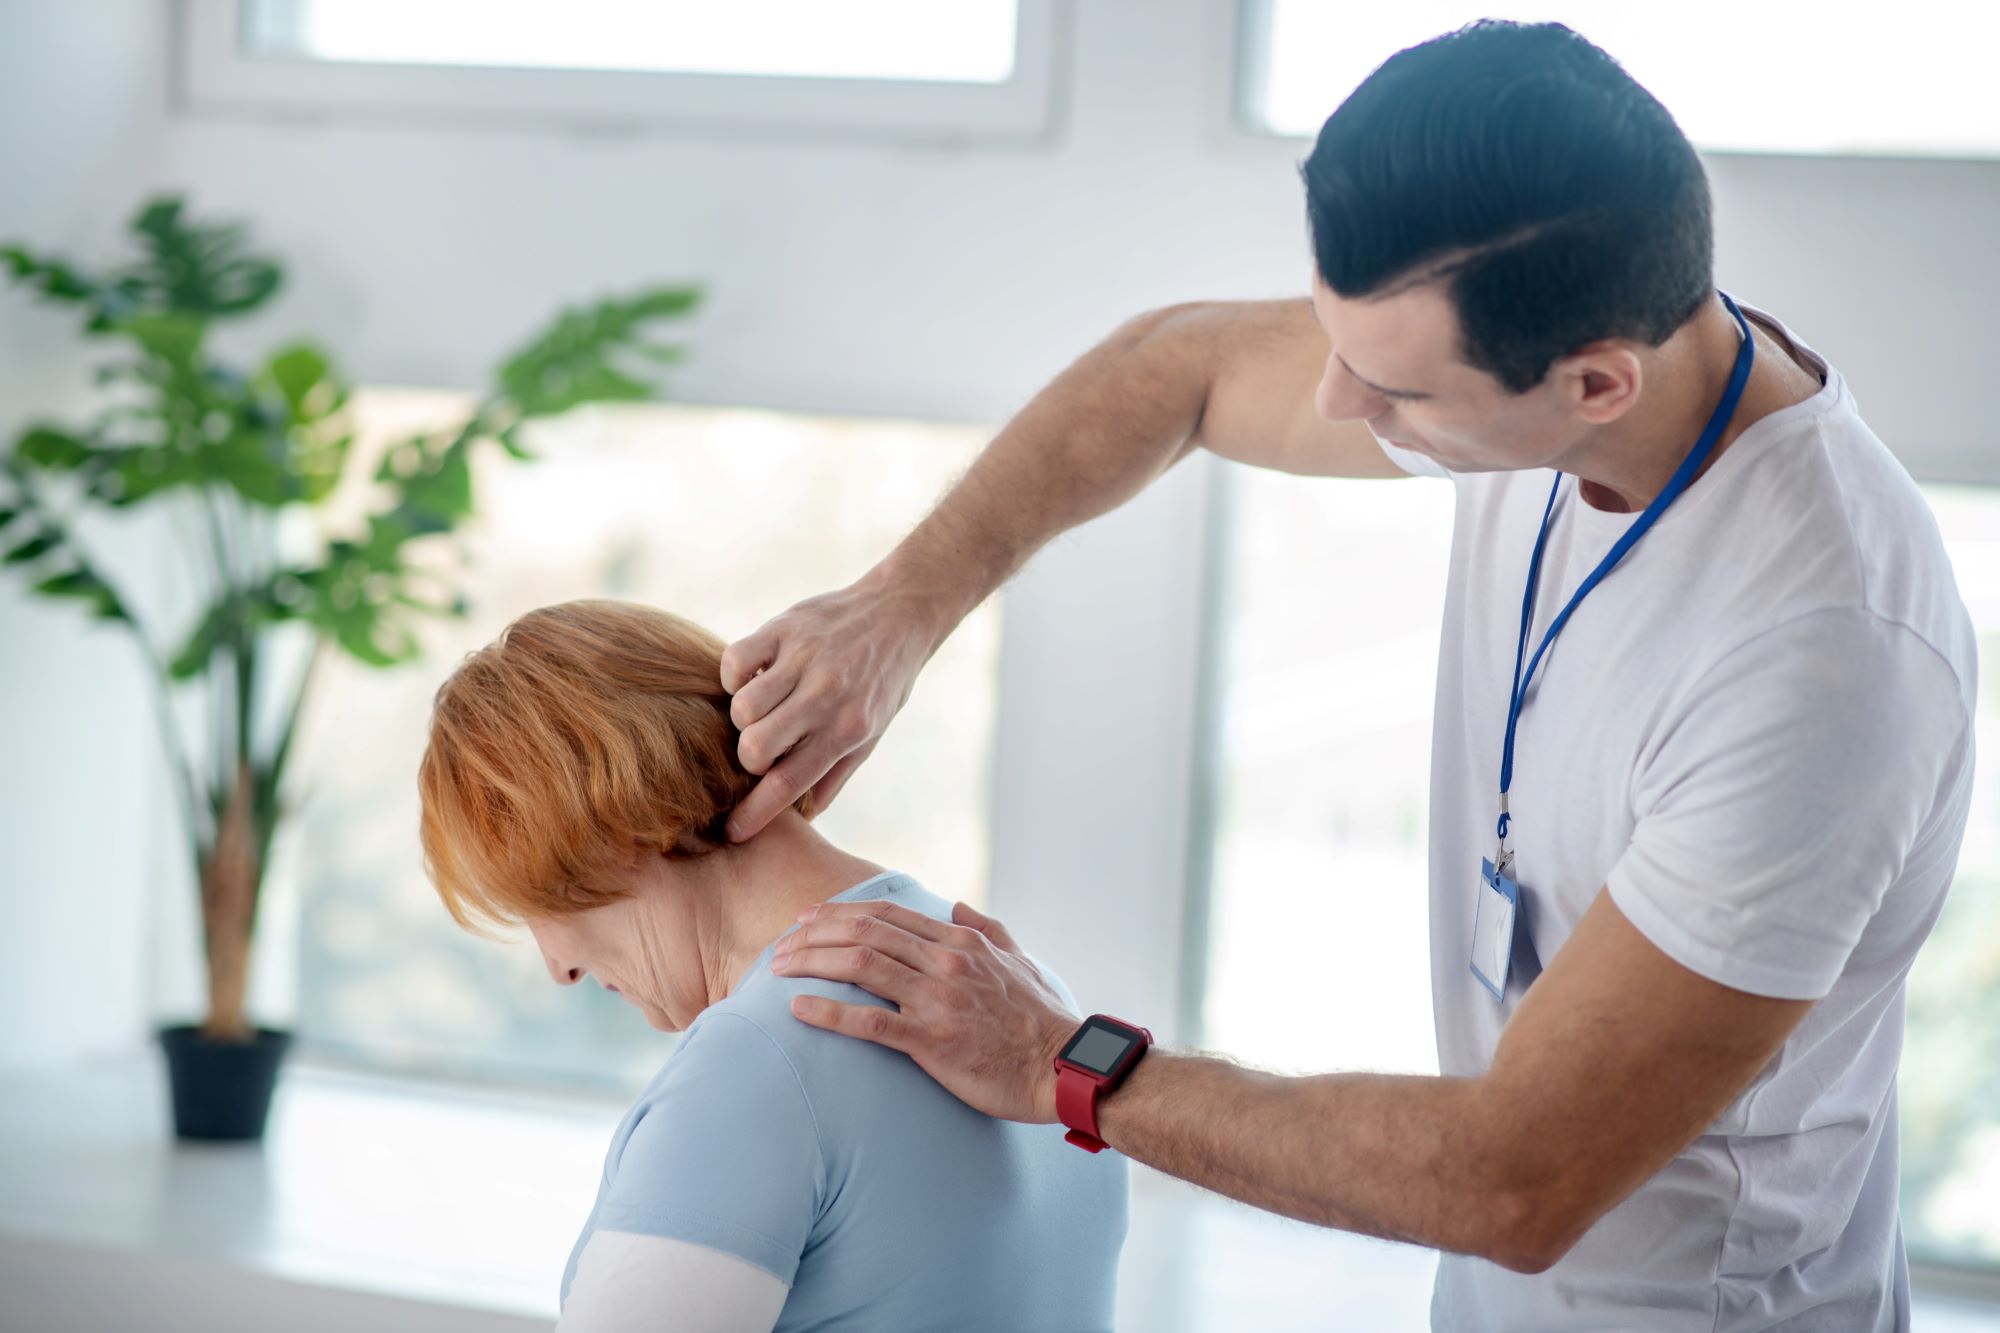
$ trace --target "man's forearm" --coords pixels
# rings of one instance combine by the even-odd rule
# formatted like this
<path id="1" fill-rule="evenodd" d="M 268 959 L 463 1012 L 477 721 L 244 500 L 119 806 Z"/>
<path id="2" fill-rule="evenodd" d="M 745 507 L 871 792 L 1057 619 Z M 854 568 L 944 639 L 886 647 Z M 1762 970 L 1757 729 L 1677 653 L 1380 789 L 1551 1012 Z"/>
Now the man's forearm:
<path id="1" fill-rule="evenodd" d="M 1206 399 L 1208 370 L 1202 330 L 1178 324 L 1171 308 L 1133 317 L 1059 375 L 1004 427 L 937 507 L 878 567 L 877 575 L 919 592 L 937 606 L 946 632 L 1052 538 L 1130 500 L 1187 453 Z"/>
<path id="2" fill-rule="evenodd" d="M 1488 1258 L 1530 1272 L 1552 1261 L 1548 1228 L 1538 1212 L 1534 1178 L 1489 1139 L 1476 1080 L 1366 1074 L 1283 1077 L 1254 1071 L 1211 1057 L 1156 1050 L 1145 1058 L 1122 1088 L 1101 1103 L 1098 1123 L 1107 1143 L 1134 1160 L 1253 1206 L 1321 1225 Z"/>

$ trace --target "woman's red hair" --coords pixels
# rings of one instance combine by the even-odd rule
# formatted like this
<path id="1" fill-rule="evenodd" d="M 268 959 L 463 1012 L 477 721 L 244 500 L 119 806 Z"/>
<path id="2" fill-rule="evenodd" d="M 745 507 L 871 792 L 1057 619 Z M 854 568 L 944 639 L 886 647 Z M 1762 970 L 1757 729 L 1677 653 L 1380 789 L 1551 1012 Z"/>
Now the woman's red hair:
<path id="1" fill-rule="evenodd" d="M 511 624 L 495 643 L 470 655 L 437 692 L 427 750 L 420 765 L 421 833 L 426 869 L 454 920 L 471 929 L 478 918 L 504 923 L 588 910 L 628 895 L 628 872 L 641 854 L 701 854 L 726 845 L 725 819 L 757 780 L 738 763 L 729 694 L 720 686 L 721 641 L 700 626 L 657 609 L 614 601 L 576 601 L 531 611 Z M 810 792 L 794 808 L 811 817 Z"/>

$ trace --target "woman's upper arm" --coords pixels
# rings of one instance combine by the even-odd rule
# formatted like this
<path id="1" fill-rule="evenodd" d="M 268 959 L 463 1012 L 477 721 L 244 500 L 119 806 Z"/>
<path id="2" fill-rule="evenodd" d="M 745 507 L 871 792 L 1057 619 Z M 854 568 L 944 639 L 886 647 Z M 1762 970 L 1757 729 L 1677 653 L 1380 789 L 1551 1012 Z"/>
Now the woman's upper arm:
<path id="1" fill-rule="evenodd" d="M 719 1333 L 771 1333 L 787 1298 L 788 1288 L 777 1277 L 736 1256 L 685 1241 L 618 1231 L 599 1231 L 592 1233 L 579 1259 L 556 1333 Z"/>
<path id="2" fill-rule="evenodd" d="M 783 1285 L 792 1282 L 820 1215 L 826 1177 L 816 1118 L 789 1057 L 761 1025 L 739 1013 L 711 1012 L 695 1023 L 645 1096 L 643 1108 L 615 1145 L 593 1214 L 594 1228 L 675 1241 L 728 1254 L 765 1271 Z"/>

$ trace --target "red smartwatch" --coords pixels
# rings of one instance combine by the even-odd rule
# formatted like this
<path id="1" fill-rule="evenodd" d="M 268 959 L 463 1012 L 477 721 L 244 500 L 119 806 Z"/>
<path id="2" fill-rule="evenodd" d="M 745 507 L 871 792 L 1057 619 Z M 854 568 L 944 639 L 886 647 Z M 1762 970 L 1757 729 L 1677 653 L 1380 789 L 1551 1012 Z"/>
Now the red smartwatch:
<path id="1" fill-rule="evenodd" d="M 1084 1020 L 1056 1058 L 1058 1119 L 1068 1128 L 1067 1141 L 1094 1154 L 1106 1146 L 1098 1132 L 1097 1108 L 1100 1097 L 1118 1088 L 1154 1041 L 1150 1031 L 1098 1013 Z"/>

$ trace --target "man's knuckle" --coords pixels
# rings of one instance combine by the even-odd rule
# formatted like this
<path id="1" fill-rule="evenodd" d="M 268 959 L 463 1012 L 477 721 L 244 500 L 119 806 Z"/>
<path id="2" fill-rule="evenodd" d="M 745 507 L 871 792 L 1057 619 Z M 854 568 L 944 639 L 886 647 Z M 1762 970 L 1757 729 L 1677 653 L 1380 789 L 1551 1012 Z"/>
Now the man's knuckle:
<path id="1" fill-rule="evenodd" d="M 860 1025 L 864 1035 L 876 1038 L 889 1036 L 892 1031 L 892 1015 L 887 1009 L 870 1006 L 860 1018 Z"/>
<path id="2" fill-rule="evenodd" d="M 844 743 L 850 745 L 858 744 L 869 736 L 870 721 L 866 707 L 858 702 L 842 705 L 834 715 L 833 733 Z"/>

